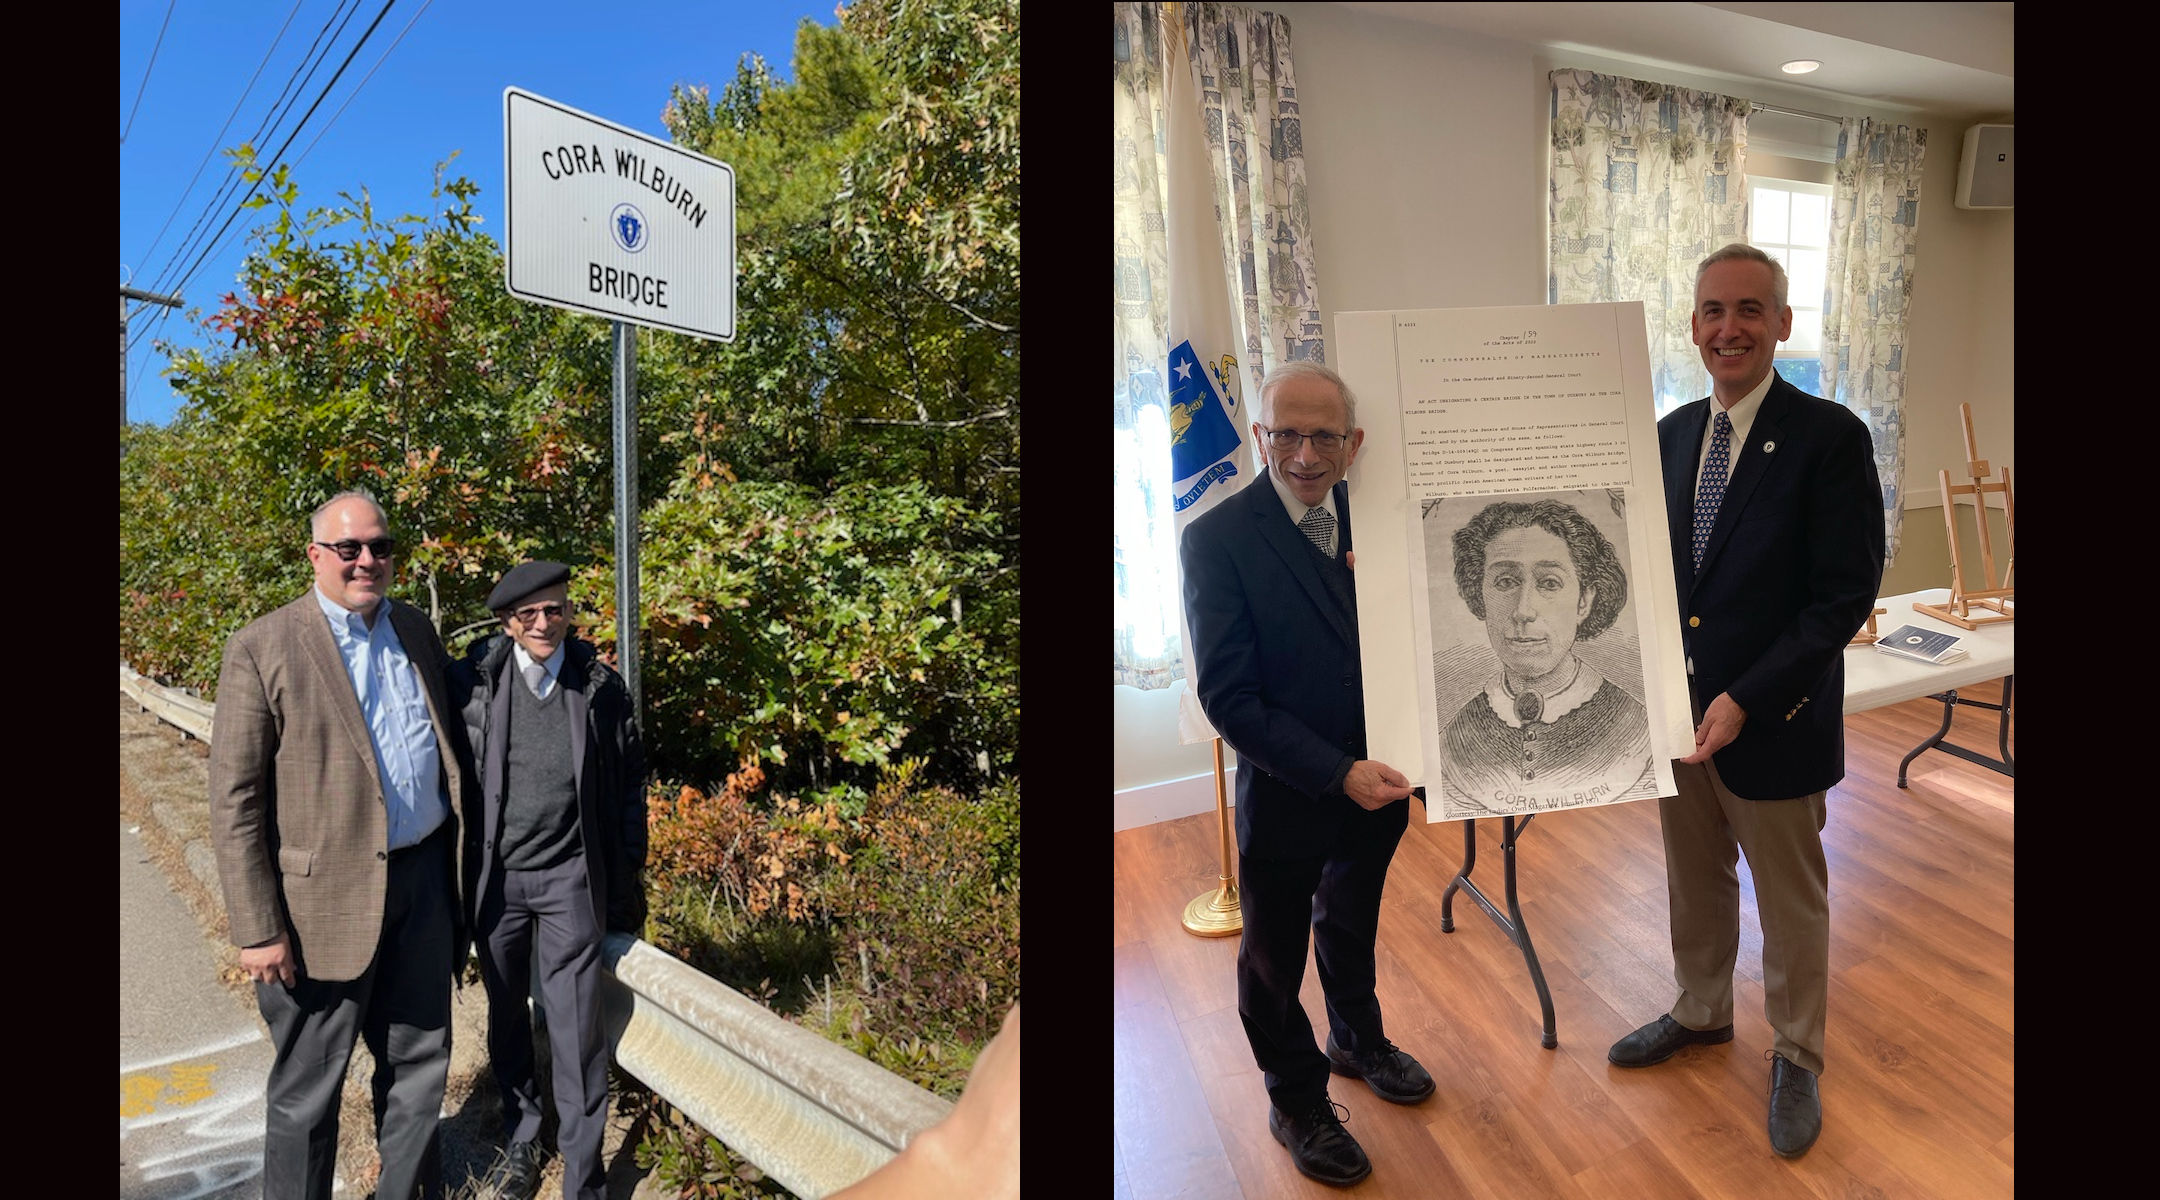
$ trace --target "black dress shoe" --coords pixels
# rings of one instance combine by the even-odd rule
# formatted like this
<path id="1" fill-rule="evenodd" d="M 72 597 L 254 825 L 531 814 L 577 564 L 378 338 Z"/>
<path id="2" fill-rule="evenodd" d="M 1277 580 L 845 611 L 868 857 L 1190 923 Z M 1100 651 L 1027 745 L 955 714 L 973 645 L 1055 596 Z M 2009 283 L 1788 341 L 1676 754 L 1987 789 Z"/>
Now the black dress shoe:
<path id="1" fill-rule="evenodd" d="M 1795 1158 L 1804 1154 L 1819 1137 L 1822 1121 L 1817 1076 L 1773 1051 L 1768 1051 L 1772 1064 L 1768 1122 L 1768 1135 L 1773 1150 L 1782 1157 Z"/>
<path id="2" fill-rule="evenodd" d="M 1342 1125 L 1348 1113 L 1325 1097 L 1298 1112 L 1288 1113 L 1271 1105 L 1268 1126 L 1274 1138 L 1288 1149 L 1299 1172 L 1315 1181 L 1336 1186 L 1353 1185 L 1370 1175 L 1371 1165 L 1365 1153 Z"/>
<path id="3" fill-rule="evenodd" d="M 1733 1039 L 1734 1027 L 1730 1024 L 1711 1030 L 1693 1030 L 1681 1025 L 1666 1014 L 1619 1040 L 1609 1049 L 1608 1060 L 1613 1064 L 1625 1067 L 1643 1067 L 1663 1062 L 1687 1045 L 1727 1043 Z"/>
<path id="4" fill-rule="evenodd" d="M 539 1188 L 545 1160 L 544 1149 L 535 1141 L 524 1141 L 511 1144 L 500 1161 L 496 1163 L 484 1182 L 485 1195 L 502 1200 L 532 1200 Z"/>
<path id="5" fill-rule="evenodd" d="M 1431 1096 L 1435 1089 L 1434 1081 L 1428 1072 L 1411 1056 L 1384 1039 L 1378 1048 L 1369 1052 L 1353 1054 L 1340 1048 L 1330 1033 L 1325 1050 L 1334 1073 L 1364 1080 L 1379 1098 L 1400 1104 L 1415 1104 Z"/>

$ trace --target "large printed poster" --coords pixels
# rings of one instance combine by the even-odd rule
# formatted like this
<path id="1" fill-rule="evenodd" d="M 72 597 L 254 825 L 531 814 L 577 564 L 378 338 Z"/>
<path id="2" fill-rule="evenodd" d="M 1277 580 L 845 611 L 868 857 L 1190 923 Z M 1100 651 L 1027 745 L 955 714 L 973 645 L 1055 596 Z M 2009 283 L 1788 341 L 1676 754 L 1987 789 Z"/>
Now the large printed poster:
<path id="1" fill-rule="evenodd" d="M 1630 591 L 1624 488 L 1421 499 L 1424 598 L 1418 626 L 1423 660 L 1431 663 L 1436 719 L 1426 748 L 1428 805 L 1441 807 L 1443 819 L 1540 811 L 1654 797 L 1658 785 L 1644 696 L 1643 639 L 1635 627 L 1641 612 Z M 1443 782 L 1437 798 L 1429 783 L 1435 765 Z"/>
<path id="2" fill-rule="evenodd" d="M 1369 753 L 1425 785 L 1431 821 L 1541 812 L 1675 794 L 1669 761 L 1692 748 L 1640 305 L 1568 305 L 1340 315 L 1342 370 L 1358 397 L 1367 440 L 1351 476 L 1351 506 L 1358 529 L 1360 626 L 1367 686 Z"/>

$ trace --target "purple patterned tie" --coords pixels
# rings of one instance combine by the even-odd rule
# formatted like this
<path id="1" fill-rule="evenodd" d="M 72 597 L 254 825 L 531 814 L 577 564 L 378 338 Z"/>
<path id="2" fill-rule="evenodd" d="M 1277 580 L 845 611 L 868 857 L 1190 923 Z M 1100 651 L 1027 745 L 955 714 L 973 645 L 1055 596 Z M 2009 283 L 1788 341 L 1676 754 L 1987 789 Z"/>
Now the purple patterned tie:
<path id="1" fill-rule="evenodd" d="M 1732 429 L 1728 414 L 1721 410 L 1716 415 L 1713 437 L 1703 467 L 1697 495 L 1693 531 L 1693 557 L 1695 569 L 1699 570 L 1728 479 L 1731 435 Z"/>

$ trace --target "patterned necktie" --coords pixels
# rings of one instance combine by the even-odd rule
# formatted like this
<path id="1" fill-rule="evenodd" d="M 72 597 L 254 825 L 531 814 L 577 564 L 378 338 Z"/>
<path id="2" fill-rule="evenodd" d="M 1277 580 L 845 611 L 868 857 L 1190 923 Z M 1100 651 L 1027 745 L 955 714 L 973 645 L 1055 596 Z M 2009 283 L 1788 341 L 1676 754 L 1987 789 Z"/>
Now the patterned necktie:
<path id="1" fill-rule="evenodd" d="M 543 664 L 535 662 L 525 666 L 522 672 L 525 681 L 536 698 L 541 696 L 541 687 L 546 675 L 546 670 Z"/>
<path id="2" fill-rule="evenodd" d="M 1721 410 L 1716 415 L 1713 437 L 1703 467 L 1697 495 L 1693 531 L 1693 558 L 1695 568 L 1699 570 L 1728 480 L 1732 426 L 1727 413 Z"/>
<path id="3" fill-rule="evenodd" d="M 1319 550 L 1324 555 L 1331 559 L 1335 557 L 1333 546 L 1335 519 L 1324 507 L 1316 506 L 1309 509 L 1300 523 L 1299 527 Z"/>

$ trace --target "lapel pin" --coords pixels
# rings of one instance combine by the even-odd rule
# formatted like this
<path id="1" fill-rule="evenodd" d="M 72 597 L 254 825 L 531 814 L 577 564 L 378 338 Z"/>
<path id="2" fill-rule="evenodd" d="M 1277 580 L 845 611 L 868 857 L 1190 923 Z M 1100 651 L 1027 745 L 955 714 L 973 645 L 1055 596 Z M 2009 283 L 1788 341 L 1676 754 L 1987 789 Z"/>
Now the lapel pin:
<path id="1" fill-rule="evenodd" d="M 1763 444 L 1762 448 L 1765 453 L 1770 453 L 1774 451 L 1776 443 L 1767 439 Z"/>

